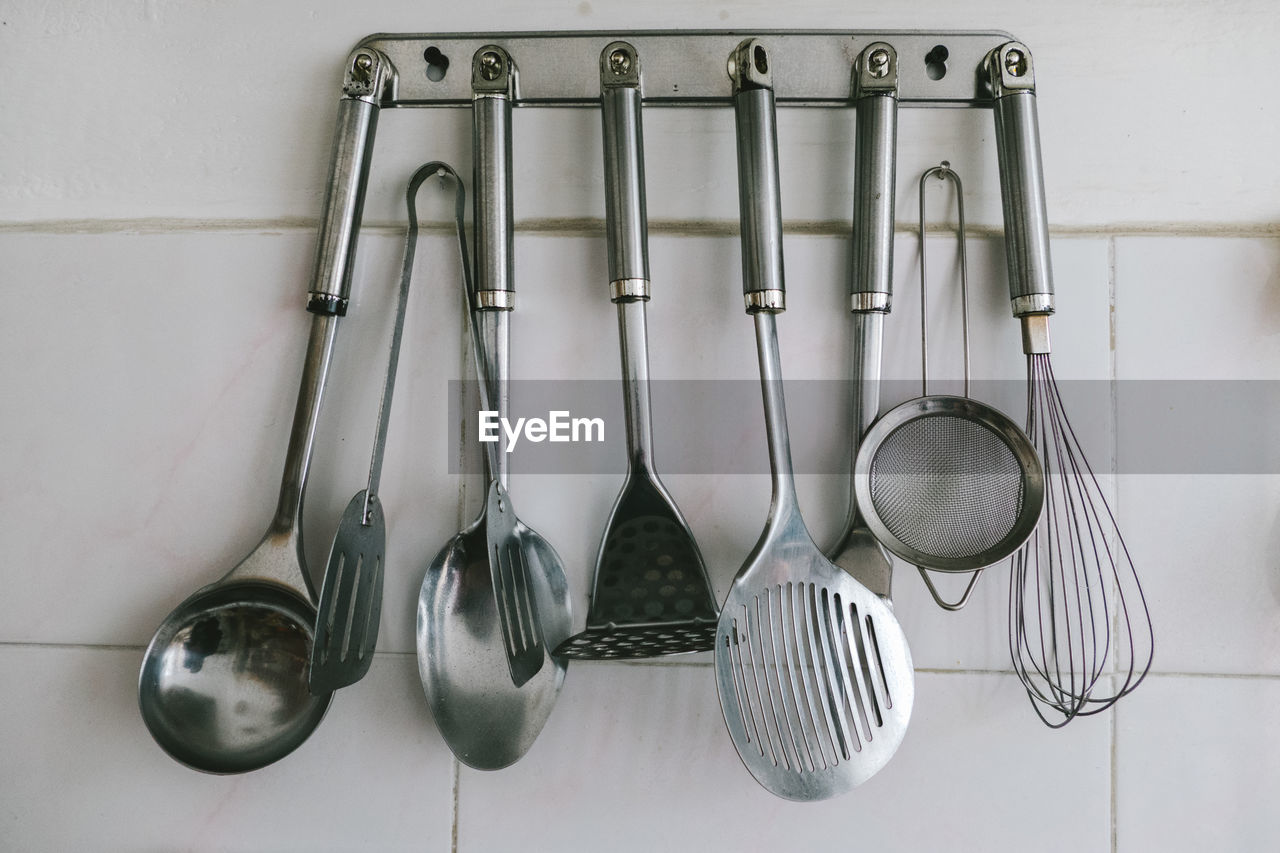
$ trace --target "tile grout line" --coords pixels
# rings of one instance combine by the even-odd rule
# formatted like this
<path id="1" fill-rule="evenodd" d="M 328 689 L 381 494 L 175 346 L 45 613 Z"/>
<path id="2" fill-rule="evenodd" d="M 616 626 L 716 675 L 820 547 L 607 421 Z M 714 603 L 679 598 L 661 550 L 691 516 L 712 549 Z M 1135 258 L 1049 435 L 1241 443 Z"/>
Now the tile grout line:
<path id="1" fill-rule="evenodd" d="M 1112 431 L 1111 464 L 1116 513 L 1120 513 L 1119 498 L 1119 426 L 1117 381 L 1117 323 L 1116 304 L 1117 286 L 1116 263 L 1116 238 L 1113 234 L 1107 241 L 1108 253 L 1109 359 L 1111 386 L 1110 400 Z M 1109 711 L 1110 742 L 1109 746 L 1110 820 L 1110 853 L 1118 853 L 1118 789 L 1117 708 L 1114 703 Z M 1118 636 L 1120 615 L 1118 608 L 1112 615 L 1114 636 Z M 1118 599 L 1118 580 L 1112 576 L 1113 602 Z M 1118 665 L 1117 651 L 1113 647 L 1112 668 L 1114 674 Z M 1116 675 L 1112 674 L 1111 683 L 1114 692 Z"/>
<path id="2" fill-rule="evenodd" d="M 1117 705 L 1113 704 L 1109 711 L 1110 721 L 1110 815 L 1111 853 L 1118 853 L 1118 782 Z"/>
<path id="3" fill-rule="evenodd" d="M 1115 504 L 1115 513 L 1120 516 L 1119 443 L 1120 424 L 1119 415 L 1118 371 L 1117 344 L 1118 339 L 1117 306 L 1117 251 L 1116 238 L 1112 236 L 1107 243 L 1108 287 L 1110 397 L 1109 404 L 1112 429 L 1110 455 L 1110 466 L 1112 478 L 1112 497 Z M 1121 613 L 1118 608 L 1111 614 L 1113 638 L 1119 636 Z M 1113 572 L 1111 579 L 1113 603 L 1118 601 L 1120 590 L 1118 576 Z M 1113 674 L 1118 672 L 1118 644 L 1113 644 L 1111 666 Z M 1111 547 L 1118 547 L 1118 543 L 1111 543 Z"/>
<path id="4" fill-rule="evenodd" d="M 101 651 L 144 651 L 147 644 L 0 640 L 0 649 L 9 648 L 55 649 Z M 1234 673 L 1175 671 L 1161 671 L 1153 669 L 1149 674 L 1149 678 L 1170 678 L 1280 681 L 1280 673 Z M 710 668 L 714 666 L 714 661 L 699 662 L 661 659 L 656 658 L 624 660 L 580 662 L 576 665 L 585 667 L 606 666 L 687 668 Z M 915 673 L 951 675 L 1016 675 L 1012 669 L 924 667 L 914 667 Z M 417 651 L 376 651 L 375 656 L 381 658 L 415 658 Z"/>
<path id="5" fill-rule="evenodd" d="M 459 833 L 460 798 L 459 794 L 460 784 L 460 763 L 456 756 L 451 755 L 452 763 L 452 792 L 453 798 L 451 840 L 451 853 L 457 853 L 458 849 Z"/>
<path id="6" fill-rule="evenodd" d="M 98 644 L 92 643 L 0 640 L 0 649 L 41 649 L 143 652 L 146 644 Z M 1151 679 L 1179 678 L 1184 679 L 1258 681 L 1280 681 L 1280 673 L 1231 673 L 1172 671 L 1165 672 L 1152 669 L 1147 677 Z M 652 659 L 642 660 L 579 662 L 578 666 L 622 666 L 634 668 L 710 669 L 714 667 L 713 661 L 697 662 Z M 943 675 L 983 675 L 1016 676 L 1012 669 L 915 667 L 916 674 Z M 378 658 L 416 658 L 416 651 L 377 651 L 374 655 Z"/>
<path id="7" fill-rule="evenodd" d="M 181 233 L 235 232 L 276 233 L 296 230 L 314 232 L 319 221 L 302 217 L 283 217 L 278 219 L 174 219 L 152 218 L 40 220 L 0 222 L 0 234 L 23 233 L 59 235 L 109 234 L 159 235 Z M 1088 224 L 1050 227 L 1050 235 L 1059 238 L 1092 238 L 1110 236 L 1157 236 L 1259 238 L 1280 236 L 1280 223 L 1172 223 L 1142 223 Z M 553 236 L 600 236 L 605 230 L 605 221 L 588 217 L 529 219 L 514 223 L 515 232 Z M 738 236 L 739 228 L 737 220 L 709 220 L 655 219 L 649 221 L 649 231 L 653 234 L 699 236 Z M 784 233 L 847 236 L 850 223 L 844 220 L 794 220 L 783 224 Z M 369 221 L 361 226 L 362 233 L 403 234 L 403 224 L 389 221 Z M 973 237 L 997 237 L 1003 235 L 1003 228 L 993 225 L 970 225 L 966 231 Z M 421 222 L 421 231 L 433 234 L 453 234 L 453 222 Z M 907 235 L 919 233 L 918 225 L 898 223 L 894 233 Z M 928 227 L 929 232 L 950 233 L 955 229 L 945 222 Z"/>

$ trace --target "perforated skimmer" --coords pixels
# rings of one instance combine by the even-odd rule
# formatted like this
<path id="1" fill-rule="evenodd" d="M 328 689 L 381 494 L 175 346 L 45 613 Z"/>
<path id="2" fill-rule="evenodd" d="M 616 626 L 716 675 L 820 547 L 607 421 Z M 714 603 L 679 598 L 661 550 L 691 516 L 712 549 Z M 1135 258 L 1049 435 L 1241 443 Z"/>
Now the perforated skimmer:
<path id="1" fill-rule="evenodd" d="M 855 494 L 871 531 L 892 553 L 919 566 L 937 603 L 952 610 L 961 605 L 942 601 L 923 569 L 957 572 L 974 571 L 1008 557 L 1024 543 L 1038 522 L 1045 498 L 1042 467 L 1027 436 L 1010 418 L 992 407 L 970 398 L 967 283 L 962 273 L 965 396 L 928 395 L 927 290 L 923 259 L 924 229 L 922 225 L 921 288 L 922 396 L 901 404 L 880 417 L 865 435 L 854 462 Z M 960 241 L 963 248 L 964 228 L 961 181 L 945 161 L 921 177 L 921 214 L 923 222 L 925 180 L 934 175 L 954 181 L 960 210 Z"/>
<path id="2" fill-rule="evenodd" d="M 758 39 L 741 43 L 730 62 L 736 116 L 744 288 L 747 310 L 754 316 L 773 489 L 772 503 L 764 531 L 733 583 L 718 622 L 714 654 L 718 693 L 726 724 L 739 756 L 756 780 L 771 792 L 792 800 L 821 800 L 846 791 L 874 775 L 893 756 L 905 733 L 914 701 L 914 674 L 905 635 L 886 603 L 821 554 L 804 524 L 797 503 L 784 402 L 775 315 L 785 307 L 774 97 L 766 48 Z"/>

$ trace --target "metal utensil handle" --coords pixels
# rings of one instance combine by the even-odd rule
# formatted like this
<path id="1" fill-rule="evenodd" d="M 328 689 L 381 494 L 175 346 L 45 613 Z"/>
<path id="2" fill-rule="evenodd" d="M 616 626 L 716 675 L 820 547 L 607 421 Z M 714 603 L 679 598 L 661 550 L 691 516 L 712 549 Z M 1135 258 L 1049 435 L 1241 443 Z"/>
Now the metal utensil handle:
<path id="1" fill-rule="evenodd" d="M 970 397 L 970 359 L 966 237 L 963 196 L 963 186 L 959 175 L 950 168 L 949 162 L 943 160 L 940 165 L 931 168 L 922 174 L 919 183 L 919 252 L 922 354 L 922 396 L 928 396 L 927 293 L 927 277 L 925 244 L 927 231 L 926 220 L 926 185 L 929 177 L 936 176 L 941 180 L 951 180 L 955 186 L 957 210 L 961 280 L 962 334 L 964 357 L 964 397 Z"/>
<path id="2" fill-rule="evenodd" d="M 314 314 L 287 451 L 279 498 L 271 527 L 272 531 L 300 531 L 302 505 L 323 394 L 332 358 L 338 316 L 345 314 L 358 232 L 378 111 L 378 99 L 394 73 L 388 61 L 379 52 L 364 48 L 356 50 L 348 59 L 331 155 L 330 171 L 307 307 Z"/>
<path id="3" fill-rule="evenodd" d="M 422 184 L 430 175 L 439 173 L 439 164 L 432 163 L 420 168 L 411 178 L 406 190 L 406 201 L 408 220 L 395 319 L 390 347 L 389 362 L 379 407 L 379 412 L 364 508 L 363 524 L 368 525 L 372 499 L 377 495 L 390 416 L 391 406 L 397 372 L 407 305 L 419 232 L 419 221 L 416 208 L 416 195 Z"/>
<path id="4" fill-rule="evenodd" d="M 517 70 L 507 51 L 495 45 L 487 45 L 474 52 L 472 69 L 473 151 L 474 159 L 473 178 L 475 237 L 475 276 L 469 290 L 469 314 L 469 318 L 479 368 L 484 372 L 490 396 L 482 397 L 484 409 L 495 413 L 501 424 L 508 410 L 508 373 L 510 322 L 507 313 L 514 308 L 514 251 L 511 111 Z M 500 430 L 495 454 L 487 454 L 490 475 L 505 486 L 508 464 L 505 433 Z"/>
<path id="5" fill-rule="evenodd" d="M 984 63 L 992 88 L 1010 294 L 1014 316 L 1054 313 L 1053 288 L 1047 215 L 1032 58 L 1024 44 L 1009 42 L 992 51 Z"/>
<path id="6" fill-rule="evenodd" d="M 785 297 L 775 105 L 768 51 L 758 39 L 747 39 L 739 45 L 730 60 L 736 128 L 740 221 L 744 297 L 747 313 L 785 310 Z"/>
<path id="7" fill-rule="evenodd" d="M 511 108 L 514 80 L 514 66 L 508 54 L 500 47 L 490 45 L 478 49 L 473 60 L 473 150 L 475 158 L 473 180 L 475 236 L 475 261 L 476 309 L 508 310 L 512 307 L 513 277 L 513 218 Z"/>
<path id="8" fill-rule="evenodd" d="M 856 118 L 852 261 L 850 267 L 851 311 L 890 311 L 893 276 L 893 249 L 895 218 L 897 100 L 897 57 L 891 45 L 878 41 L 864 49 L 854 65 L 854 94 Z"/>
<path id="9" fill-rule="evenodd" d="M 769 70 L 768 51 L 756 38 L 742 41 L 729 62 L 733 83 L 736 126 L 743 278 L 747 312 L 754 315 L 773 493 L 770 524 L 798 510 L 791 456 L 775 315 L 785 310 L 781 220 L 774 94 Z"/>
<path id="10" fill-rule="evenodd" d="M 898 59 L 894 47 L 881 41 L 867 45 L 854 63 L 853 80 L 856 120 L 852 257 L 850 267 L 850 306 L 856 317 L 853 346 L 855 371 L 852 403 L 851 458 L 855 458 L 863 435 L 878 414 L 880 406 L 879 381 L 881 373 L 883 317 L 891 309 L 895 214 Z M 856 500 L 850 503 L 855 512 L 849 524 L 856 522 Z"/>
<path id="11" fill-rule="evenodd" d="M 951 180 L 954 184 L 956 196 L 961 277 L 962 335 L 964 354 L 964 396 L 969 398 L 971 380 L 968 305 L 966 232 L 963 197 L 963 185 L 958 173 L 951 169 L 949 162 L 944 161 L 938 166 L 925 171 L 919 181 L 919 256 L 921 299 L 923 394 L 927 396 L 928 369 L 927 364 L 927 276 L 925 244 L 926 240 L 926 193 L 928 177 L 935 176 L 940 180 Z M 960 610 L 967 604 L 982 569 L 975 570 L 961 597 L 954 602 L 943 599 L 933 583 L 925 566 L 916 566 L 935 604 L 951 613 Z"/>
<path id="12" fill-rule="evenodd" d="M 601 99 L 603 128 L 606 210 L 609 272 L 613 302 L 648 299 L 649 273 L 641 111 L 640 59 L 634 48 L 625 42 L 615 42 L 605 47 L 601 55 Z"/>
<path id="13" fill-rule="evenodd" d="M 381 98 L 394 77 L 394 71 L 385 56 L 370 48 L 359 48 L 348 59 L 331 152 L 331 164 L 318 236 L 313 275 L 306 308 L 313 313 L 344 315 L 347 310 L 351 285 L 351 275 L 362 214 Z"/>
<path id="14" fill-rule="evenodd" d="M 461 265 L 464 292 L 468 306 L 474 303 L 475 289 L 465 231 L 466 196 L 464 184 L 453 168 L 444 162 L 434 161 L 423 165 L 415 173 L 410 183 L 411 189 L 409 195 L 410 227 L 416 232 L 417 218 L 414 202 L 416 188 L 428 177 L 434 175 L 452 179 L 456 185 L 455 198 L 455 229 Z M 494 411 L 492 389 L 486 370 L 486 358 L 474 311 L 466 310 L 475 359 L 481 407 Z M 485 448 L 491 473 L 496 472 L 498 464 L 496 442 L 482 442 Z M 409 256 L 406 260 L 406 269 L 413 261 Z"/>
<path id="15" fill-rule="evenodd" d="M 274 532 L 297 531 L 301 529 L 301 510 L 316 432 L 323 393 L 332 359 L 338 316 L 318 313 L 313 316 L 298 397 L 291 429 L 279 499 L 271 527 Z"/>
<path id="16" fill-rule="evenodd" d="M 916 566 L 919 572 L 936 604 L 945 610 L 952 612 L 960 611 L 968 603 L 977 580 L 986 567 L 980 568 L 971 572 L 971 577 L 961 597 L 955 601 L 948 601 L 942 598 L 931 580 L 928 570 L 922 566 Z"/>
<path id="17" fill-rule="evenodd" d="M 640 64 L 635 48 L 624 42 L 608 44 L 601 54 L 601 92 L 608 257 L 612 301 L 618 305 L 629 464 L 643 466 L 652 462 L 652 425 L 648 375 L 646 303 L 650 297 L 641 110 Z"/>

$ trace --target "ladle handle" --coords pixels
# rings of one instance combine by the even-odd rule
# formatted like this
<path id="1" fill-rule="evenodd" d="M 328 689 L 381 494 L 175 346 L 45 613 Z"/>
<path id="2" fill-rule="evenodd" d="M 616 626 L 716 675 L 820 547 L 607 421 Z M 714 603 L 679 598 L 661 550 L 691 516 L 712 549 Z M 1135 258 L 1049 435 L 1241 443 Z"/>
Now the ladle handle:
<path id="1" fill-rule="evenodd" d="M 482 392 L 482 405 L 503 424 L 508 407 L 509 318 L 506 314 L 514 308 L 514 259 L 511 108 L 516 70 L 508 52 L 494 44 L 477 49 L 473 59 L 473 195 L 475 234 L 475 276 L 470 296 L 470 323 L 479 371 L 483 373 L 488 392 Z M 507 476 L 506 435 L 500 427 L 497 442 L 484 442 L 490 475 L 505 487 Z"/>
<path id="2" fill-rule="evenodd" d="M 345 315 L 349 300 L 352 272 L 381 98 L 395 72 L 386 57 L 371 48 L 358 48 L 348 59 L 331 152 L 331 164 L 318 236 L 313 276 L 307 306 L 312 313 Z"/>
<path id="3" fill-rule="evenodd" d="M 351 277 L 380 99 L 394 72 L 388 60 L 377 51 L 360 47 L 348 59 L 331 154 L 331 165 L 307 307 L 313 317 L 278 501 L 271 528 L 274 532 L 300 532 L 302 505 L 323 394 L 332 357 L 338 317 L 346 313 L 351 284 Z"/>
<path id="4" fill-rule="evenodd" d="M 650 297 L 641 108 L 640 58 L 634 47 L 626 42 L 615 42 L 605 47 L 600 57 L 604 174 L 606 202 L 606 227 L 611 299 L 617 304 L 624 385 L 628 461 L 634 467 L 644 467 L 652 463 L 652 426 L 648 368 L 646 303 Z"/>
<path id="5" fill-rule="evenodd" d="M 1053 286 L 1048 227 L 1032 58 L 1024 44 L 1009 42 L 992 51 L 984 61 L 992 88 L 1010 294 L 1015 317 L 1053 313 Z"/>

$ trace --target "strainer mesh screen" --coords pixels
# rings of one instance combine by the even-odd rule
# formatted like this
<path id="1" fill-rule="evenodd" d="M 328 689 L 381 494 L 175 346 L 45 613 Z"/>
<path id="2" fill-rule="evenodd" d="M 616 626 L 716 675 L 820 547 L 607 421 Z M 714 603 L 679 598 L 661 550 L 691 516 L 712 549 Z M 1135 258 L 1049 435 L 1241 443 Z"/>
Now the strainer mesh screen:
<path id="1" fill-rule="evenodd" d="M 888 435 L 876 450 L 869 469 L 871 503 L 883 523 L 901 542 L 920 552 L 945 558 L 961 559 L 974 556 L 1000 543 L 1014 529 L 1024 501 L 1024 474 L 1019 462 L 1003 439 L 984 424 L 942 413 L 912 419 Z"/>

